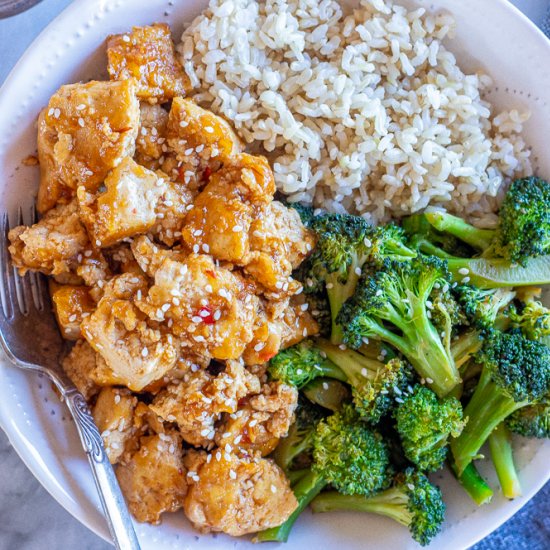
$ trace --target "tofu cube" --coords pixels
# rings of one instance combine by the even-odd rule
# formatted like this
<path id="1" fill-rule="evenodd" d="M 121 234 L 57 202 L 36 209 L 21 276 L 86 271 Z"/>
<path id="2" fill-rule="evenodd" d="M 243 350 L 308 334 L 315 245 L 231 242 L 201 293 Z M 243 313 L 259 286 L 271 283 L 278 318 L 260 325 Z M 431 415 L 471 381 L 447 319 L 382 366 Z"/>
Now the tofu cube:
<path id="1" fill-rule="evenodd" d="M 129 33 L 110 36 L 107 40 L 108 71 L 112 80 L 123 80 L 134 78 L 137 83 L 137 94 L 140 99 L 147 100 L 152 103 L 163 103 L 177 96 L 185 95 L 186 90 L 190 89 L 189 81 L 183 70 L 180 62 L 177 58 L 174 45 L 168 24 L 156 24 L 150 26 L 136 27 Z"/>
<path id="2" fill-rule="evenodd" d="M 94 81 L 84 84 L 63 85 L 52 97 L 47 107 L 41 113 L 38 123 L 38 153 L 41 170 L 41 179 L 37 202 L 38 211 L 44 213 L 60 202 L 68 202 L 80 184 L 93 192 L 99 187 L 111 169 L 118 165 L 124 157 L 133 155 L 140 117 L 139 102 L 136 96 L 136 84 L 132 79 L 120 82 L 100 82 Z"/>
<path id="3" fill-rule="evenodd" d="M 63 337 L 69 340 L 77 340 L 82 337 L 80 327 L 83 318 L 89 315 L 95 308 L 95 303 L 91 296 L 88 288 L 84 286 L 66 285 L 59 285 L 51 284 L 51 295 L 55 314 Z"/>

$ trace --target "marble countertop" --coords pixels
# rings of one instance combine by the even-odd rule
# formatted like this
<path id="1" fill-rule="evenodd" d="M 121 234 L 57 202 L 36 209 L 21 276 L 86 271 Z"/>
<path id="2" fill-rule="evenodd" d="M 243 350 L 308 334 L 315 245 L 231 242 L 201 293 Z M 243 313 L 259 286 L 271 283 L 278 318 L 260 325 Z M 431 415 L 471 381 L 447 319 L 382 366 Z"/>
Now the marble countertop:
<path id="1" fill-rule="evenodd" d="M 60 548 L 84 550 L 107 550 L 112 547 L 92 533 L 65 511 L 43 488 L 27 469 L 11 446 L 5 434 L 0 431 L 0 550 L 56 550 Z M 516 550 L 543 550 L 550 546 L 550 483 L 523 508 L 523 509 L 491 535 L 474 547 L 473 550 L 501 550 L 505 548 Z M 40 31 L 68 4 L 71 0 L 44 0 L 26 13 L 6 20 L 0 20 L 0 83 L 2 83 L 17 60 Z M 534 21 L 540 22 L 550 4 L 550 0 L 513 0 Z M 432 547 L 437 550 L 437 543 Z"/>

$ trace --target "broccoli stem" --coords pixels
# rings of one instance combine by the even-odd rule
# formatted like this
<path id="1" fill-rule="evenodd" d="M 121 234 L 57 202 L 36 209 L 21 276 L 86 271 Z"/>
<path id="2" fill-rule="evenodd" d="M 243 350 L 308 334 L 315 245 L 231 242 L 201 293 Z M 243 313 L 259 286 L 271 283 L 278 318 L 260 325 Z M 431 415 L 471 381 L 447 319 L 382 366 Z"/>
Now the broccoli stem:
<path id="1" fill-rule="evenodd" d="M 423 302 L 411 299 L 412 315 L 412 322 L 406 327 L 404 332 L 407 342 L 406 348 L 400 350 L 409 360 L 414 369 L 425 379 L 428 385 L 439 397 L 443 397 L 450 393 L 461 381 L 459 373 L 452 359 L 447 353 L 439 334 L 426 315 Z"/>
<path id="2" fill-rule="evenodd" d="M 467 244 L 482 251 L 486 250 L 490 246 L 495 234 L 495 230 L 485 229 L 479 229 L 468 223 L 464 220 L 450 214 L 439 212 L 425 212 L 425 219 L 438 231 L 447 233 L 453 235 Z"/>
<path id="3" fill-rule="evenodd" d="M 448 268 L 455 281 L 462 282 L 467 276 L 469 284 L 483 289 L 550 284 L 550 255 L 545 255 L 528 259 L 525 265 L 514 264 L 505 259 L 471 258 L 459 258 L 455 257 L 447 259 Z"/>
<path id="4" fill-rule="evenodd" d="M 339 280 L 341 275 L 338 271 L 327 276 L 326 285 L 327 294 L 330 306 L 331 318 L 331 342 L 336 345 L 340 344 L 343 340 L 343 329 L 336 321 L 337 316 L 344 302 L 353 295 L 359 279 L 359 275 L 355 271 L 357 267 L 356 262 L 353 262 L 349 269 L 346 283 L 342 284 Z"/>
<path id="5" fill-rule="evenodd" d="M 408 498 L 401 488 L 393 487 L 371 497 L 366 497 L 358 495 L 344 495 L 334 491 L 323 493 L 314 499 L 312 506 L 313 513 L 328 512 L 338 510 L 349 510 L 374 513 L 386 516 L 405 526 L 409 526 L 412 520 L 412 515 L 408 508 Z"/>
<path id="6" fill-rule="evenodd" d="M 481 476 L 478 472 L 474 464 L 470 463 L 465 469 L 459 477 L 457 474 L 456 467 L 453 463 L 452 468 L 458 480 L 461 485 L 476 504 L 480 506 L 487 503 L 492 499 L 493 491 L 491 488 Z"/>
<path id="7" fill-rule="evenodd" d="M 350 395 L 346 385 L 337 380 L 326 378 L 318 378 L 307 384 L 303 389 L 304 395 L 312 402 L 322 407 L 335 412 L 341 408 L 343 402 L 349 399 Z"/>
<path id="8" fill-rule="evenodd" d="M 466 467 L 475 459 L 480 457 L 478 452 L 496 426 L 516 410 L 527 404 L 527 402 L 517 402 L 505 395 L 491 379 L 487 369 L 483 369 L 478 385 L 470 401 L 464 410 L 464 416 L 470 419 L 459 437 L 451 441 L 451 448 L 458 473 L 461 476 Z"/>
<path id="9" fill-rule="evenodd" d="M 292 489 L 298 502 L 298 506 L 296 509 L 284 523 L 279 526 L 265 530 L 257 534 L 255 538 L 255 542 L 286 542 L 294 524 L 299 516 L 327 484 L 322 477 L 309 470 L 296 484 Z"/>
<path id="10" fill-rule="evenodd" d="M 291 486 L 293 486 L 306 475 L 309 471 L 308 469 L 301 469 L 299 470 L 293 470 L 285 472 L 286 476 L 287 477 L 289 481 Z"/>
<path id="11" fill-rule="evenodd" d="M 364 378 L 374 379 L 378 376 L 381 365 L 380 361 L 377 361 L 364 356 L 348 348 L 343 349 L 319 338 L 317 342 L 318 348 L 326 354 L 327 358 L 340 368 L 344 373 L 352 385 L 361 385 Z"/>
<path id="12" fill-rule="evenodd" d="M 492 459 L 503 493 L 506 498 L 513 499 L 522 495 L 521 487 L 514 463 L 513 456 L 511 435 L 508 429 L 502 421 L 493 431 L 489 437 L 489 445 Z"/>
<path id="13" fill-rule="evenodd" d="M 271 456 L 280 467 L 286 472 L 293 462 L 296 457 L 309 448 L 314 428 L 312 428 L 310 433 L 299 439 L 295 435 L 293 438 L 292 433 L 296 428 L 292 426 L 289 432 L 289 436 L 281 439 Z"/>
<path id="14" fill-rule="evenodd" d="M 479 332 L 476 330 L 471 330 L 462 334 L 452 342 L 451 351 L 456 367 L 460 370 L 463 365 L 476 353 L 481 349 L 482 343 Z"/>

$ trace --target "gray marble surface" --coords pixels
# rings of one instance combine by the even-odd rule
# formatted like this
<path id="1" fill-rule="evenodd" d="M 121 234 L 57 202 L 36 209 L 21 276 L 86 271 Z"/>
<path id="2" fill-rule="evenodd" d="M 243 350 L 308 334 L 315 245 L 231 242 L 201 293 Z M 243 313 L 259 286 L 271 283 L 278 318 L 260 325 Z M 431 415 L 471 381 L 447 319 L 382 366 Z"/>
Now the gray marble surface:
<path id="1" fill-rule="evenodd" d="M 107 550 L 111 547 L 88 530 L 58 505 L 26 468 L 10 445 L 4 433 L 0 431 L 0 550 L 57 550 L 61 548 L 84 550 Z M 550 483 L 545 488 L 511 519 L 491 535 L 474 547 L 473 550 L 544 550 L 550 547 Z M 7 20 L 0 21 L 0 83 L 4 81 L 16 61 L 41 30 L 68 4 L 71 0 L 45 0 L 28 12 Z M 531 18 L 540 23 L 549 5 L 550 0 L 514 0 L 516 4 Z M 457 550 L 462 547 L 457 540 Z M 431 547 L 437 550 L 437 543 Z"/>

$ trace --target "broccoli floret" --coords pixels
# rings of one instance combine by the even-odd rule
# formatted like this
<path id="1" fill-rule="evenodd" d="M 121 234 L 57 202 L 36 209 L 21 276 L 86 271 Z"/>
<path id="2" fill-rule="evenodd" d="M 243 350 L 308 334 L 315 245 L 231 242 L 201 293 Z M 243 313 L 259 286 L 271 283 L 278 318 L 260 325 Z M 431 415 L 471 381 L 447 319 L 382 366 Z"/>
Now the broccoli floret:
<path id="1" fill-rule="evenodd" d="M 317 346 L 313 340 L 303 340 L 302 342 L 281 351 L 270 360 L 268 368 L 268 372 L 273 379 L 282 381 L 287 384 L 295 386 L 300 389 L 319 377 L 327 377 L 342 381 L 347 381 L 346 375 L 331 361 L 326 356 Z"/>
<path id="2" fill-rule="evenodd" d="M 392 346 L 402 353 L 412 366 L 439 396 L 444 396 L 460 383 L 460 377 L 449 348 L 447 334 L 443 339 L 431 320 L 431 303 L 429 298 L 436 284 L 443 288 L 447 283 L 448 274 L 442 261 L 433 257 L 419 257 L 407 262 L 385 262 L 384 266 L 372 275 L 364 276 L 353 297 L 345 303 L 338 317 L 338 321 L 344 329 L 344 339 L 347 344 L 356 349 L 360 347 L 365 339 L 378 339 Z"/>
<path id="3" fill-rule="evenodd" d="M 451 353 L 456 366 L 464 379 L 464 372 L 468 365 L 470 360 L 481 348 L 483 340 L 481 332 L 476 329 L 470 329 L 465 331 L 454 339 L 451 345 Z"/>
<path id="4" fill-rule="evenodd" d="M 341 342 L 341 329 L 335 321 L 342 304 L 354 293 L 358 281 L 365 265 L 387 256 L 400 258 L 416 256 L 416 252 L 408 248 L 402 240 L 401 230 L 396 226 L 391 226 L 375 229 L 361 217 L 341 214 L 326 214 L 312 218 L 311 227 L 317 234 L 317 244 L 312 254 L 300 272 L 306 293 L 326 290 L 330 306 L 332 323 L 331 341 L 336 344 Z"/>
<path id="5" fill-rule="evenodd" d="M 401 387 L 407 383 L 410 377 L 410 373 L 403 361 L 396 357 L 384 362 L 384 357 L 372 359 L 343 346 L 335 346 L 326 341 L 319 340 L 317 344 L 326 357 L 341 369 L 345 374 L 352 389 L 353 402 L 357 411 L 363 419 L 375 424 L 379 421 L 382 416 L 388 412 L 394 403 L 395 392 L 401 393 Z"/>
<path id="6" fill-rule="evenodd" d="M 546 284 L 550 282 L 550 184 L 538 178 L 525 178 L 514 182 L 507 193 L 500 211 L 499 226 L 493 230 L 476 228 L 460 218 L 443 212 L 431 212 L 414 216 L 402 222 L 412 244 L 423 253 L 437 256 L 448 260 L 448 268 L 456 282 L 469 282 L 480 288 L 510 287 L 537 284 Z M 442 235 L 449 235 L 476 249 L 471 255 L 465 255 L 462 247 L 453 248 L 442 240 Z"/>
<path id="7" fill-rule="evenodd" d="M 310 292 L 304 294 L 309 309 L 308 310 L 319 326 L 319 335 L 328 338 L 330 338 L 332 327 L 332 321 L 330 307 L 326 290 L 322 289 L 321 291 L 314 293 Z M 297 279 L 302 281 L 303 279 L 297 276 Z"/>
<path id="8" fill-rule="evenodd" d="M 550 184 L 541 178 L 533 177 L 514 180 L 507 193 L 499 212 L 500 223 L 497 231 L 499 248 L 502 255 L 514 262 L 518 262 L 525 265 L 529 258 L 550 254 Z"/>
<path id="9" fill-rule="evenodd" d="M 286 472 L 291 468 L 296 457 L 311 450 L 313 443 L 313 435 L 318 423 L 326 416 L 320 408 L 314 405 L 307 399 L 300 396 L 294 422 L 289 429 L 288 434 L 285 438 L 281 439 L 275 450 L 271 456 L 280 467 Z"/>
<path id="10" fill-rule="evenodd" d="M 303 389 L 303 393 L 311 402 L 331 411 L 335 412 L 341 409 L 342 405 L 350 400 L 350 393 L 347 385 L 337 380 L 322 377 L 314 380 L 308 384 Z"/>
<path id="11" fill-rule="evenodd" d="M 499 314 L 503 312 L 512 302 L 516 294 L 512 289 L 505 288 L 481 289 L 468 285 L 460 285 L 456 289 L 459 301 L 467 318 L 472 325 L 481 330 L 493 327 Z"/>
<path id="12" fill-rule="evenodd" d="M 369 358 L 355 351 L 334 345 L 325 340 L 320 339 L 315 341 L 311 340 L 304 341 L 290 348 L 285 349 L 272 359 L 268 368 L 271 377 L 300 388 L 320 377 L 332 378 L 350 384 L 355 406 L 362 417 L 372 423 L 376 423 L 389 409 L 393 402 L 393 392 L 408 380 L 410 374 L 404 363 L 399 358 L 392 358 L 386 362 Z"/>
<path id="13" fill-rule="evenodd" d="M 472 460 L 476 459 L 480 448 L 494 429 L 511 414 L 520 408 L 546 400 L 550 391 L 550 348 L 535 341 L 529 340 L 518 334 L 508 334 L 495 331 L 487 331 L 482 347 L 475 360 L 483 366 L 478 386 L 464 411 L 464 416 L 470 419 L 459 437 L 451 441 L 451 448 L 459 476 Z"/>
<path id="14" fill-rule="evenodd" d="M 540 340 L 550 336 L 550 310 L 544 306 L 541 302 L 533 299 L 529 301 L 520 309 L 512 309 L 509 314 L 513 327 L 520 328 L 525 337 L 534 340 Z"/>
<path id="15" fill-rule="evenodd" d="M 380 514 L 391 518 L 408 528 L 413 538 L 422 545 L 426 545 L 440 532 L 445 514 L 445 507 L 440 489 L 431 483 L 423 473 L 410 468 L 395 476 L 393 487 L 370 497 L 355 495 L 343 495 L 336 492 L 327 492 L 320 495 L 313 501 L 312 508 L 314 512 L 327 512 L 337 510 L 352 510 Z"/>
<path id="16" fill-rule="evenodd" d="M 521 486 L 514 463 L 511 436 L 508 429 L 504 423 L 500 423 L 493 431 L 488 438 L 492 461 L 500 483 L 504 496 L 509 499 L 513 499 L 522 495 Z"/>
<path id="17" fill-rule="evenodd" d="M 360 420 L 349 404 L 343 410 L 319 422 L 313 437 L 313 462 L 310 471 L 298 480 L 293 489 L 299 505 L 283 525 L 260 532 L 255 539 L 262 542 L 272 541 L 285 542 L 297 518 L 323 488 L 329 484 L 343 494 L 371 495 L 387 487 L 391 481 L 391 470 L 387 448 L 379 434 L 369 429 Z"/>
<path id="18" fill-rule="evenodd" d="M 455 398 L 450 396 L 439 400 L 434 392 L 424 386 L 416 385 L 411 393 L 404 394 L 394 413 L 398 432 L 401 438 L 405 454 L 410 461 L 423 471 L 431 472 L 441 469 L 447 456 L 449 438 L 459 436 L 465 424 L 461 403 Z"/>
<path id="19" fill-rule="evenodd" d="M 545 438 L 550 438 L 550 403 L 540 403 L 535 405 L 525 407 L 515 412 L 506 419 L 506 426 L 513 432 L 524 437 L 544 439 Z"/>
<path id="20" fill-rule="evenodd" d="M 431 312 L 431 321 L 439 332 L 445 334 L 444 339 L 450 338 L 455 335 L 459 327 L 468 324 L 468 319 L 461 305 L 450 288 L 448 284 L 442 286 L 437 284 L 431 294 L 430 299 L 432 305 Z"/>

